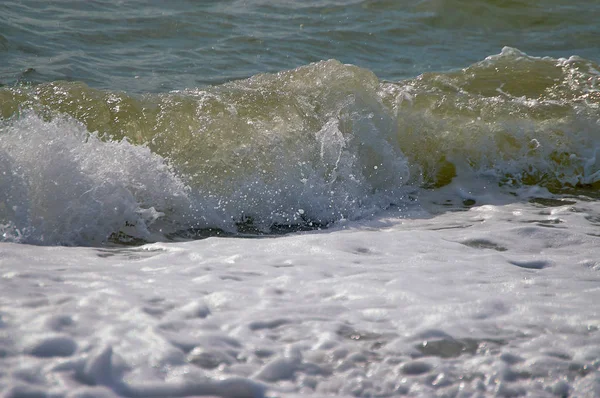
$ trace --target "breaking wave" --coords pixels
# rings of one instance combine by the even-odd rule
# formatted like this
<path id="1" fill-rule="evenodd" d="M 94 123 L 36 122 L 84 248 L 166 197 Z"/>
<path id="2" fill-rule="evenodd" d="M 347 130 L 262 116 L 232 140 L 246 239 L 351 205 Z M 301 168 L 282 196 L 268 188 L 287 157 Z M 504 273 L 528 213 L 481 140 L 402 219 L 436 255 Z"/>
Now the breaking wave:
<path id="1" fill-rule="evenodd" d="M 578 188 L 596 192 L 600 187 L 600 66 L 576 56 L 568 59 L 536 58 L 507 47 L 502 52 L 463 69 L 441 73 L 427 73 L 402 82 L 381 82 L 371 71 L 331 60 L 208 88 L 139 96 L 93 89 L 82 83 L 60 81 L 36 85 L 0 88 L 0 230 L 3 240 L 40 244 L 68 244 L 95 245 L 111 240 L 123 243 L 198 236 L 205 233 L 266 232 L 289 228 L 315 228 L 342 219 L 356 219 L 405 202 L 421 189 L 436 190 L 455 181 L 484 179 L 502 187 L 539 186 L 558 193 Z"/>

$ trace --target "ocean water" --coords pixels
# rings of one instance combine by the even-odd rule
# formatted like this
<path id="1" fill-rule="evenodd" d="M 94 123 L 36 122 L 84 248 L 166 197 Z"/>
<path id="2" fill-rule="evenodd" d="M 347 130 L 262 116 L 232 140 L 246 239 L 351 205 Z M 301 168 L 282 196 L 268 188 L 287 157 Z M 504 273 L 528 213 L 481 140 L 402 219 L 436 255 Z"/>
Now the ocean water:
<path id="1" fill-rule="evenodd" d="M 0 392 L 7 397 L 165 397 L 182 396 L 261 397 L 338 396 L 343 397 L 600 396 L 600 24 L 600 3 L 577 1 L 426 0 L 414 2 L 378 0 L 248 1 L 7 1 L 0 3 Z"/>

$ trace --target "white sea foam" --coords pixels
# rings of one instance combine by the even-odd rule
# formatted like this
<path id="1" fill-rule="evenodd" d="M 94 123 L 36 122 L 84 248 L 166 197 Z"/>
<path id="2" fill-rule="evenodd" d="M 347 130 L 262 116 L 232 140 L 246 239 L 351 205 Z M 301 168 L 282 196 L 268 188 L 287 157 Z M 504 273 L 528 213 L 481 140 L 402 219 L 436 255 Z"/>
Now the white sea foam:
<path id="1" fill-rule="evenodd" d="M 0 164 L 2 168 L 0 180 L 0 227 L 5 240 L 44 244 L 100 244 L 119 229 L 139 238 L 152 239 L 151 225 L 164 219 L 165 213 L 172 217 L 169 222 L 176 222 L 187 214 L 199 210 L 194 206 L 199 203 L 190 199 L 189 190 L 162 158 L 143 146 L 129 144 L 126 140 L 118 142 L 101 140 L 76 121 L 60 118 L 47 122 L 31 113 L 10 124 L 5 124 L 0 133 Z M 204 209 L 202 217 L 210 217 L 210 212 Z"/>
<path id="2" fill-rule="evenodd" d="M 466 211 L 403 219 L 381 217 L 367 221 L 342 223 L 332 230 L 261 239 L 216 238 L 184 243 L 158 243 L 130 249 L 54 248 L 4 243 L 0 245 L 0 384 L 6 397 L 31 396 L 215 396 L 230 397 L 369 396 L 566 396 L 594 397 L 600 393 L 600 337 L 598 235 L 600 208 L 597 202 L 549 200 L 548 204 L 519 203 L 476 206 Z"/>

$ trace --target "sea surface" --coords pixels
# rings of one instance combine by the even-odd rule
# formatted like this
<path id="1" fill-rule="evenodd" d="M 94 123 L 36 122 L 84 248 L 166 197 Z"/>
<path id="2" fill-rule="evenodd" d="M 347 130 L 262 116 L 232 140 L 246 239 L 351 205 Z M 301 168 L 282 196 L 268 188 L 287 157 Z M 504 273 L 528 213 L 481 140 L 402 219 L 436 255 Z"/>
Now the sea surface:
<path id="1" fill-rule="evenodd" d="M 127 397 L 220 396 L 225 397 L 382 396 L 600 396 L 600 208 L 600 2 L 555 0 L 385 0 L 229 1 L 7 0 L 0 2 L 0 393 L 4 397 Z"/>

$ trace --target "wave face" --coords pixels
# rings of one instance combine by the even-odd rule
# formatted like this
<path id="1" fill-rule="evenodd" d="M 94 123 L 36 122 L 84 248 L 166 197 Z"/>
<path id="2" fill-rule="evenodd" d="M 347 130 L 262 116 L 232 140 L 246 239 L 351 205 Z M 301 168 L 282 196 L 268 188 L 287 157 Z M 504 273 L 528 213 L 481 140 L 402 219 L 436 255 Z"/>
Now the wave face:
<path id="1" fill-rule="evenodd" d="M 400 82 L 380 81 L 371 71 L 329 60 L 274 74 L 264 74 L 214 87 L 136 96 L 90 88 L 83 83 L 62 81 L 0 89 L 0 228 L 4 240 L 43 244 L 99 244 L 108 240 L 162 240 L 177 233 L 213 229 L 228 232 L 243 230 L 270 231 L 276 226 L 315 227 L 343 219 L 356 219 L 405 202 L 410 191 L 441 188 L 455 180 L 478 180 L 509 188 L 536 184 L 558 194 L 574 188 L 597 191 L 600 187 L 600 66 L 576 56 L 568 59 L 536 58 L 507 47 L 502 52 L 463 69 L 444 73 L 428 73 Z"/>

